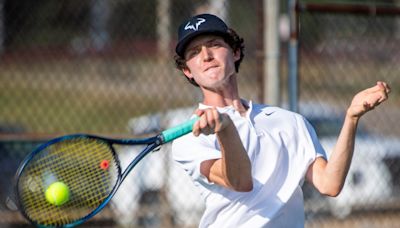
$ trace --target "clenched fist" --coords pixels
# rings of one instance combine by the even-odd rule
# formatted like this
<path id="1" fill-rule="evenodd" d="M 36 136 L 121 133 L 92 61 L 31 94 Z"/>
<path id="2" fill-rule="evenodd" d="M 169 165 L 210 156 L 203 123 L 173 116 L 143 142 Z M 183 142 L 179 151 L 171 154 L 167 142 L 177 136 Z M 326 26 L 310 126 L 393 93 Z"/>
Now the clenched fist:
<path id="1" fill-rule="evenodd" d="M 229 124 L 233 124 L 231 119 L 230 119 L 229 115 L 219 113 L 216 108 L 208 108 L 210 109 L 200 110 L 201 109 L 196 110 L 195 114 L 199 116 L 200 118 L 193 126 L 193 134 L 196 136 L 203 134 L 207 135 L 216 133 L 221 131 L 226 128 Z"/>

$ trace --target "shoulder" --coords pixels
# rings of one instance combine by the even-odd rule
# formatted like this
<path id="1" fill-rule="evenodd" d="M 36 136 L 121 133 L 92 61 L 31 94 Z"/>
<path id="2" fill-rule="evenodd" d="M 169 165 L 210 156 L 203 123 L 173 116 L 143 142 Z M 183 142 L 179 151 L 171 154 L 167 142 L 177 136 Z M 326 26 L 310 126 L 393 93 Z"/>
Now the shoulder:
<path id="1" fill-rule="evenodd" d="M 250 114 L 251 118 L 255 125 L 269 132 L 273 131 L 290 133 L 293 134 L 297 134 L 301 132 L 307 131 L 312 128 L 311 126 L 304 116 L 298 113 L 279 107 L 260 104 L 253 104 L 252 110 Z"/>
<path id="2" fill-rule="evenodd" d="M 283 119 L 286 121 L 292 121 L 290 120 L 296 121 L 306 119 L 300 114 L 292 111 L 276 106 L 272 106 L 264 104 L 253 104 L 252 109 L 252 115 L 256 117 L 257 116 L 266 116 L 275 119 Z"/>

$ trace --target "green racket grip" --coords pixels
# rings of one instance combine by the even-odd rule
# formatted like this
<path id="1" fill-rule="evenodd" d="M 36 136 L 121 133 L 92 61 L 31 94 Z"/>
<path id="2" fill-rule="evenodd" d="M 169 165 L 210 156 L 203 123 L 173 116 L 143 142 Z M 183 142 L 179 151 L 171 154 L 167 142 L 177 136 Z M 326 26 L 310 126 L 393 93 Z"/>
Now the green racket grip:
<path id="1" fill-rule="evenodd" d="M 178 138 L 192 131 L 193 127 L 193 125 L 199 118 L 200 117 L 195 117 L 188 121 L 181 124 L 177 126 L 166 130 L 161 133 L 161 134 L 163 138 L 163 142 L 166 143 Z"/>

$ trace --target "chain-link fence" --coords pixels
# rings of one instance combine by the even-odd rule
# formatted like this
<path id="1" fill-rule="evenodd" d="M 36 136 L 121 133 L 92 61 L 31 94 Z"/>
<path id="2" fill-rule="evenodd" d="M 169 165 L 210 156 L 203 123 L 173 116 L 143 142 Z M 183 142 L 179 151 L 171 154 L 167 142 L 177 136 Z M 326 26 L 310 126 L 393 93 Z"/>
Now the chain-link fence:
<path id="1" fill-rule="evenodd" d="M 19 214 L 8 210 L 4 200 L 12 190 L 12 178 L 23 157 L 41 142 L 52 136 L 80 132 L 112 136 L 136 137 L 160 130 L 190 117 L 193 108 L 201 98 L 198 90 L 188 83 L 182 73 L 175 69 L 173 57 L 177 28 L 181 21 L 196 13 L 213 12 L 226 19 L 246 40 L 246 58 L 241 70 L 241 91 L 244 97 L 255 100 L 260 97 L 259 78 L 259 68 L 255 54 L 258 43 L 259 1 L 214 1 L 160 0 L 156 1 L 136 0 L 111 1 L 107 0 L 73 1 L 22 1 L 0 0 L 0 10 L 0 158 L 1 169 L 0 226 L 26 223 Z M 171 161 L 167 145 L 162 150 L 145 159 L 129 176 L 104 212 L 94 218 L 92 223 L 101 226 L 119 225 L 145 227 L 195 227 L 203 210 L 203 205 L 186 174 Z M 124 166 L 136 152 L 137 148 L 122 148 L 119 152 Z"/>
<path id="2" fill-rule="evenodd" d="M 113 136 L 122 135 L 126 137 L 140 136 L 169 127 L 188 117 L 201 97 L 199 92 L 187 82 L 180 72 L 174 69 L 173 50 L 176 39 L 176 29 L 181 20 L 195 13 L 214 12 L 224 18 L 244 37 L 246 45 L 245 58 L 240 70 L 240 92 L 244 98 L 260 102 L 262 95 L 262 32 L 263 14 L 260 0 L 245 1 L 233 0 L 208 1 L 182 0 L 156 1 L 134 0 L 114 1 L 104 0 L 82 1 L 23 1 L 2 0 L 0 4 L 0 155 L 0 226 L 27 224 L 21 216 L 7 207 L 6 198 L 12 190 L 12 177 L 22 158 L 36 146 L 51 136 L 80 132 Z M 398 207 L 399 181 L 400 154 L 398 121 L 400 117 L 398 93 L 395 89 L 400 83 L 396 66 L 400 59 L 398 47 L 400 28 L 399 18 L 396 13 L 384 14 L 338 13 L 310 10 L 303 3 L 303 8 L 299 7 L 300 30 L 299 35 L 300 110 L 316 127 L 327 152 L 332 147 L 345 108 L 356 91 L 371 85 L 377 80 L 387 80 L 394 90 L 389 101 L 376 112 L 368 114 L 362 121 L 354 160 L 345 189 L 338 199 L 324 198 L 305 185 L 307 227 L 327 227 L 343 226 L 345 221 L 361 220 L 366 213 L 378 227 L 393 223 Z M 168 227 L 196 227 L 203 210 L 203 204 L 189 178 L 170 158 L 169 145 L 150 155 L 131 173 L 108 207 L 86 225 L 91 226 Z M 139 148 L 122 146 L 119 150 L 124 167 Z M 282 88 L 285 88 L 286 66 L 282 64 Z M 286 53 L 282 51 L 282 63 L 286 63 Z"/>
<path id="3" fill-rule="evenodd" d="M 307 219 L 309 227 L 395 227 L 399 225 L 400 193 L 400 124 L 400 104 L 398 88 L 400 84 L 400 45 L 400 9 L 394 5 L 311 3 L 301 2 L 298 5 L 299 33 L 299 110 L 307 114 L 316 127 L 321 141 L 328 153 L 333 148 L 345 110 L 356 92 L 373 85 L 379 80 L 388 82 L 394 90 L 387 103 L 362 118 L 356 140 L 355 152 L 350 170 L 343 190 L 337 198 L 322 197 L 306 185 L 305 188 Z"/>
<path id="4" fill-rule="evenodd" d="M 191 105 L 199 96 L 174 67 L 173 56 L 173 46 L 175 42 L 178 23 L 196 11 L 206 11 L 205 1 L 171 1 L 164 15 L 160 15 L 161 3 L 142 1 L 101 1 L 63 2 L 43 1 L 33 3 L 4 1 L 4 21 L 5 26 L 1 67 L 1 97 L 2 111 L 0 121 L 3 125 L 4 131 L 18 131 L 40 133 L 63 133 L 80 131 L 102 133 L 116 133 L 127 132 L 126 123 L 129 118 L 168 109 Z M 257 88 L 254 73 L 254 41 L 257 35 L 253 30 L 257 22 L 256 3 L 237 3 L 230 1 L 225 14 L 230 23 L 238 28 L 248 42 L 247 53 L 249 62 L 243 68 L 244 81 L 248 82 L 242 90 L 252 98 L 257 97 L 257 91 L 249 88 Z M 159 29 L 158 24 L 168 27 Z M 163 42 L 168 42 L 166 49 Z"/>

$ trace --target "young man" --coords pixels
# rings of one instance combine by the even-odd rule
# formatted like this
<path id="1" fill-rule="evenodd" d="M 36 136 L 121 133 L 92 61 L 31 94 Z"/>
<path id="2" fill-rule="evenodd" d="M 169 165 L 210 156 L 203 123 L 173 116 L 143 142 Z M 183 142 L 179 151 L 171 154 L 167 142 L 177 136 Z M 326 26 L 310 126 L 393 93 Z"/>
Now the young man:
<path id="1" fill-rule="evenodd" d="M 208 14 L 202 14 L 191 18 L 179 27 L 179 39 L 176 49 L 175 61 L 177 66 L 191 83 L 199 87 L 203 94 L 203 99 L 195 113 L 201 118 L 193 126 L 193 133 L 174 141 L 172 148 L 173 156 L 191 176 L 205 201 L 206 208 L 199 227 L 304 227 L 304 206 L 301 186 L 304 180 L 309 181 L 321 193 L 330 196 L 337 196 L 342 189 L 350 164 L 353 152 L 357 124 L 361 116 L 387 99 L 390 88 L 385 82 L 378 82 L 375 86 L 360 92 L 353 99 L 347 110 L 345 120 L 335 148 L 328 160 L 313 128 L 301 115 L 276 107 L 253 103 L 239 97 L 237 81 L 239 66 L 244 54 L 243 40 L 218 17 Z"/>

